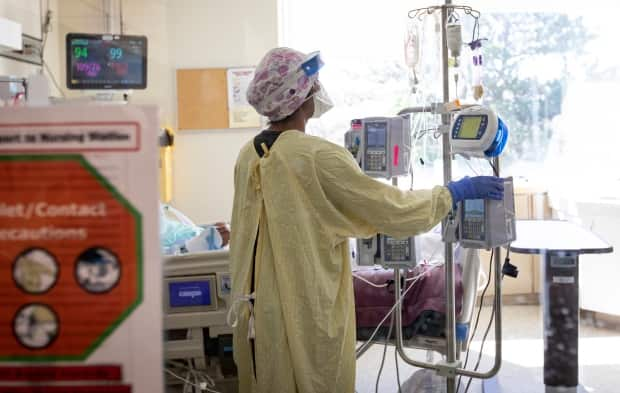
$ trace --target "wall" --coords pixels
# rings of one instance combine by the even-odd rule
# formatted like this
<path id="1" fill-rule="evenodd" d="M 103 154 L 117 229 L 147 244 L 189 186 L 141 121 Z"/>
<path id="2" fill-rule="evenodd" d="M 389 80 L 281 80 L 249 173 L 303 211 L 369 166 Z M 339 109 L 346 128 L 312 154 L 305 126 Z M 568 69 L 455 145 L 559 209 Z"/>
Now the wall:
<path id="1" fill-rule="evenodd" d="M 199 68 L 256 65 L 267 50 L 277 45 L 278 34 L 277 0 L 184 0 L 180 1 L 169 1 L 167 9 L 170 64 L 172 68 Z M 197 222 L 206 223 L 230 219 L 232 207 L 233 187 L 233 172 L 237 154 L 242 145 L 258 132 L 255 128 L 232 130 L 211 130 L 181 131 L 177 134 L 174 161 L 174 187 L 173 204 Z M 177 92 L 173 84 L 170 91 Z"/>
<path id="2" fill-rule="evenodd" d="M 41 38 L 41 16 L 46 11 L 42 9 L 40 0 L 2 0 L 0 3 L 0 16 L 22 24 L 22 32 L 36 38 Z M 52 26 L 52 30 L 49 35 L 46 43 L 45 54 L 45 60 L 53 74 L 58 77 L 60 70 L 59 58 L 58 21 L 58 0 L 49 0 L 49 6 L 53 13 Z M 25 63 L 2 57 L 0 57 L 0 76 L 26 77 L 31 74 L 40 71 L 41 67 Z M 50 86 L 53 95 L 55 94 L 53 86 Z"/>
<path id="3" fill-rule="evenodd" d="M 257 64 L 264 53 L 277 44 L 277 0 L 185 0 L 181 1 L 165 0 L 123 0 L 124 33 L 148 36 L 148 88 L 143 91 L 134 91 L 131 101 L 138 104 L 152 103 L 160 105 L 162 125 L 170 125 L 176 128 L 176 94 L 175 69 L 182 68 L 231 67 Z M 256 129 L 237 130 L 202 130 L 182 131 L 177 134 L 173 168 L 173 204 L 198 223 L 204 223 L 229 220 L 231 215 L 233 188 L 233 168 L 239 148 L 256 133 Z M 100 0 L 62 0 L 60 12 L 61 21 L 60 34 L 63 43 L 62 54 L 64 58 L 64 37 L 67 32 L 101 33 L 105 29 L 104 15 Z M 87 93 L 75 92 L 66 92 L 68 96 L 75 97 Z M 64 59 L 62 69 L 64 86 Z"/>

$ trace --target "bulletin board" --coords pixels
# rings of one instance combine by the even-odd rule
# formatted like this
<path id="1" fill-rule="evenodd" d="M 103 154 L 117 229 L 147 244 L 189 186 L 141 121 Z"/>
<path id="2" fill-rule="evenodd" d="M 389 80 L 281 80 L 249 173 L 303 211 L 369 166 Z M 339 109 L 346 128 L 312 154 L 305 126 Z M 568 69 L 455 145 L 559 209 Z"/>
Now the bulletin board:
<path id="1" fill-rule="evenodd" d="M 247 101 L 246 94 L 247 89 L 254 75 L 254 67 L 237 67 L 235 68 L 184 69 L 177 70 L 178 124 L 179 130 L 201 130 L 235 128 L 260 128 L 260 117 Z"/>
<path id="2" fill-rule="evenodd" d="M 228 128 L 229 120 L 227 86 L 227 68 L 212 68 L 208 69 L 177 69 L 177 93 L 178 115 L 178 130 L 192 130 L 223 129 Z"/>

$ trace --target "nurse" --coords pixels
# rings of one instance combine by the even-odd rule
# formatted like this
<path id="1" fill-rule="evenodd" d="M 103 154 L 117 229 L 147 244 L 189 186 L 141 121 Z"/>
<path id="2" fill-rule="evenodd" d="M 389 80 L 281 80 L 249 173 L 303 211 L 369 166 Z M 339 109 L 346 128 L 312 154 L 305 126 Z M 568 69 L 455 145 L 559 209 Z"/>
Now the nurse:
<path id="1" fill-rule="evenodd" d="M 234 171 L 235 190 L 231 234 L 231 263 L 234 322 L 234 357 L 238 368 L 240 392 L 317 393 L 328 392 L 353 393 L 355 381 L 355 325 L 354 302 L 347 238 L 369 238 L 380 232 L 395 237 L 407 237 L 428 231 L 443 219 L 457 202 L 466 199 L 503 198 L 503 181 L 495 177 L 474 177 L 426 190 L 404 191 L 377 181 L 365 175 L 346 149 L 322 139 L 304 134 L 309 118 L 317 118 L 331 108 L 332 103 L 318 79 L 322 63 L 318 53 L 308 55 L 289 48 L 277 48 L 268 52 L 258 66 L 247 93 L 248 101 L 258 112 L 269 118 L 269 126 L 241 149 Z"/>

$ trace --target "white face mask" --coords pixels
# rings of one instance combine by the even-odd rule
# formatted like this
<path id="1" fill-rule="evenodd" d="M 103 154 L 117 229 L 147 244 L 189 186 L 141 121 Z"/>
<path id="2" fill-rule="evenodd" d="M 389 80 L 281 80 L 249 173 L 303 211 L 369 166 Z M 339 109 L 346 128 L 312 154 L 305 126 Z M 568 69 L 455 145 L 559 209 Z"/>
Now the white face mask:
<path id="1" fill-rule="evenodd" d="M 323 86 L 319 83 L 320 89 L 313 96 L 314 108 L 314 112 L 311 118 L 318 118 L 328 111 L 333 108 L 334 105 Z"/>

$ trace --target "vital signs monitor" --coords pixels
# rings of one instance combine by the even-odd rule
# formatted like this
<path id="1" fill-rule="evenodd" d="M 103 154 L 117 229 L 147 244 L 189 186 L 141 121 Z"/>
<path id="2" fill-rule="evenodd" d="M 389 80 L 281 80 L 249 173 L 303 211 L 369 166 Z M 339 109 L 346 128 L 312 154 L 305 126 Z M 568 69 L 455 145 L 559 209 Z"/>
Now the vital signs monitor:
<path id="1" fill-rule="evenodd" d="M 67 88 L 72 89 L 145 89 L 147 84 L 147 40 L 145 36 L 105 35 L 71 33 L 66 35 L 67 73 Z"/>

